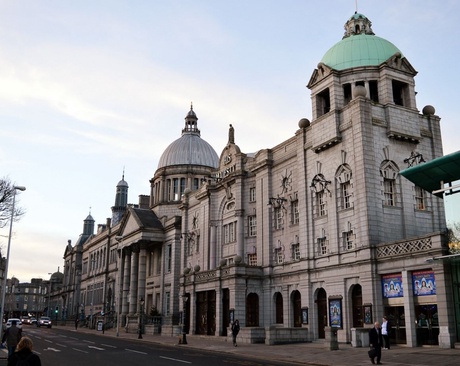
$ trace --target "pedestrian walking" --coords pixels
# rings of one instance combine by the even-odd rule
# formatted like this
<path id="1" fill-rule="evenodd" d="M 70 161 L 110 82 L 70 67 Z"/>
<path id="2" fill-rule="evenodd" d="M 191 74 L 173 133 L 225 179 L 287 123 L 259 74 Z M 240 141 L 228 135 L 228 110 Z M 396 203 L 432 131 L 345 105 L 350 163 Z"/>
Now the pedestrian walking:
<path id="1" fill-rule="evenodd" d="M 41 361 L 38 355 L 32 351 L 33 347 L 33 343 L 31 339 L 25 336 L 21 338 L 14 353 L 8 357 L 8 361 L 7 366 L 20 366 L 24 365 L 33 366 L 41 366 Z"/>
<path id="2" fill-rule="evenodd" d="M 75 321 L 75 330 L 79 329 L 78 328 L 79 320 L 78 316 L 76 316 Z"/>
<path id="3" fill-rule="evenodd" d="M 232 325 L 231 332 L 232 330 L 232 336 L 233 344 L 236 348 L 237 345 L 236 340 L 238 334 L 240 330 L 239 320 L 235 320 L 233 324 Z"/>
<path id="4" fill-rule="evenodd" d="M 383 342 L 381 330 L 379 322 L 375 322 L 373 327 L 369 332 L 369 341 L 371 349 L 369 352 L 369 356 L 371 359 L 371 364 L 375 364 L 374 358 L 378 359 L 377 360 L 377 364 L 381 364 L 380 359 L 381 361 L 381 350 Z"/>
<path id="5" fill-rule="evenodd" d="M 6 330 L 2 338 L 2 343 L 6 343 L 6 344 L 8 348 L 8 356 L 9 356 L 14 353 L 16 347 L 20 340 L 22 336 L 22 329 L 18 328 L 17 325 L 17 321 L 13 320 L 10 327 L 6 329 Z"/>
<path id="6" fill-rule="evenodd" d="M 389 338 L 390 338 L 391 325 L 386 316 L 383 316 L 383 319 L 381 329 L 383 339 L 383 343 L 384 349 L 390 349 L 390 342 Z"/>

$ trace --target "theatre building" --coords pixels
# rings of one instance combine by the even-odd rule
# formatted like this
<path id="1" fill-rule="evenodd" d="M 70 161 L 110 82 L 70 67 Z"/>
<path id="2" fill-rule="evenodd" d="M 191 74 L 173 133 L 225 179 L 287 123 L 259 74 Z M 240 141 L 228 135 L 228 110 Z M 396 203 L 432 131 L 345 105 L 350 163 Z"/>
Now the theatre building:
<path id="1" fill-rule="evenodd" d="M 417 109 L 415 79 L 417 72 L 401 50 L 392 43 L 375 35 L 370 20 L 362 14 L 356 13 L 346 21 L 344 37 L 329 49 L 313 71 L 307 86 L 311 94 L 312 116 L 298 121 L 281 121 L 279 128 L 292 129 L 292 137 L 271 148 L 262 147 L 256 152 L 244 152 L 244 146 L 238 146 L 238 133 L 243 129 L 236 123 L 228 126 L 228 143 L 217 152 L 202 138 L 194 108 L 187 113 L 180 137 L 165 149 L 150 183 L 150 195 L 141 197 L 137 205 L 115 204 L 112 219 L 82 244 L 80 256 L 73 255 L 77 248 L 67 247 L 65 260 L 67 273 L 80 273 L 73 268 L 82 267 L 78 299 L 90 299 L 92 288 L 98 289 L 99 309 L 111 310 L 119 317 L 121 326 L 136 322 L 136 317 L 154 307 L 162 316 L 161 335 L 170 336 L 182 333 L 221 336 L 229 335 L 229 325 L 235 318 L 241 322 L 241 342 L 264 342 L 268 344 L 326 339 L 331 329 L 337 332 L 338 341 L 363 345 L 368 329 L 386 314 L 393 325 L 392 341 L 410 346 L 433 344 L 448 348 L 458 340 L 455 323 L 450 272 L 442 262 L 434 263 L 427 259 L 448 254 L 443 198 L 430 194 L 401 175 L 400 171 L 443 156 L 439 117 L 430 105 Z M 204 127 L 213 121 L 202 121 Z"/>

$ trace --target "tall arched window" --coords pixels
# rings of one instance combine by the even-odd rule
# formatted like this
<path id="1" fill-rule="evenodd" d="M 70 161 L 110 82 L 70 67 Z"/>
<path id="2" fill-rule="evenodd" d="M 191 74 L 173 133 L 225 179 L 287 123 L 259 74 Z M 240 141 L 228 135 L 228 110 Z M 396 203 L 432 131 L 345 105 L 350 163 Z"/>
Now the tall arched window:
<path id="1" fill-rule="evenodd" d="M 275 295 L 275 305 L 276 313 L 275 320 L 276 324 L 283 324 L 284 320 L 283 315 L 283 298 L 281 294 L 282 293 L 277 292 Z"/>

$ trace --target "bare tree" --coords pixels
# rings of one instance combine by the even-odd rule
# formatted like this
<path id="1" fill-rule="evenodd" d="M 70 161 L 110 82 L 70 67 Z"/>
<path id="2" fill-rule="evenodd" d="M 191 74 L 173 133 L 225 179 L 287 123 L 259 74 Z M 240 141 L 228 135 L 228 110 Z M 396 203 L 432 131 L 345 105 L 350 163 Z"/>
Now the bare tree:
<path id="1" fill-rule="evenodd" d="M 10 222 L 11 216 L 11 210 L 13 205 L 13 201 L 15 193 L 14 185 L 8 177 L 4 177 L 0 179 L 0 228 L 4 227 Z M 16 200 L 15 209 L 13 215 L 13 219 L 16 221 L 20 219 L 22 215 L 26 212 L 20 207 L 17 204 L 18 201 L 16 196 Z"/>

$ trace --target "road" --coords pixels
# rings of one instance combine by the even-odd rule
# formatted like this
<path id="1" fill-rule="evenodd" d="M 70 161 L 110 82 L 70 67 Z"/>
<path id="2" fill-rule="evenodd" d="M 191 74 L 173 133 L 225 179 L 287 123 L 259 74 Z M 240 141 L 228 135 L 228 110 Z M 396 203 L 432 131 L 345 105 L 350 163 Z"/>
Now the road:
<path id="1" fill-rule="evenodd" d="M 73 331 L 69 329 L 55 328 L 50 329 L 23 326 L 23 335 L 29 336 L 34 341 L 34 350 L 40 357 L 43 365 L 88 366 L 109 364 L 113 366 L 123 365 L 138 366 L 144 366 L 148 363 L 158 366 L 212 365 L 246 365 L 250 366 L 267 365 L 279 366 L 288 365 L 288 363 L 275 362 L 245 358 L 241 356 L 187 348 L 183 348 L 120 338 L 104 337 L 94 334 Z"/>

